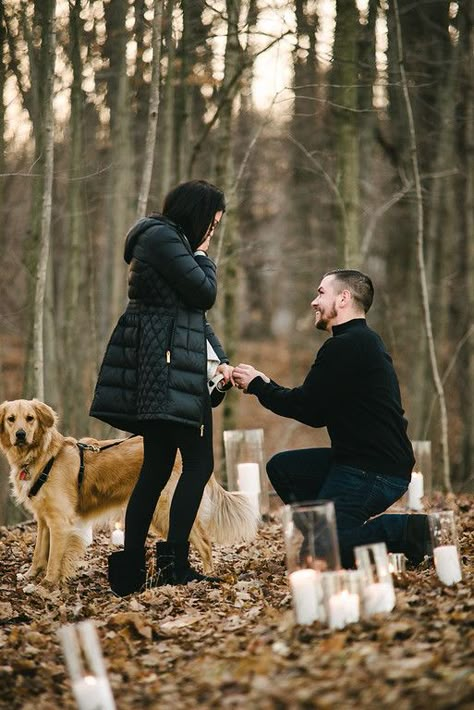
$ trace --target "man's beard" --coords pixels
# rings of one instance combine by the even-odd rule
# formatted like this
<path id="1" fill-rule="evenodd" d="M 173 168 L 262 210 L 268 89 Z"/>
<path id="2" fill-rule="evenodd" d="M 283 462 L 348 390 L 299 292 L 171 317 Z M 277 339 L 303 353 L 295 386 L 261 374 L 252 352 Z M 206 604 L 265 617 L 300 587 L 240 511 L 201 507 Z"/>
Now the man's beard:
<path id="1" fill-rule="evenodd" d="M 324 314 L 320 311 L 318 311 L 319 315 L 319 319 L 316 323 L 316 328 L 324 331 L 328 330 L 328 325 L 329 321 L 337 317 L 337 313 L 334 303 L 331 308 Z"/>

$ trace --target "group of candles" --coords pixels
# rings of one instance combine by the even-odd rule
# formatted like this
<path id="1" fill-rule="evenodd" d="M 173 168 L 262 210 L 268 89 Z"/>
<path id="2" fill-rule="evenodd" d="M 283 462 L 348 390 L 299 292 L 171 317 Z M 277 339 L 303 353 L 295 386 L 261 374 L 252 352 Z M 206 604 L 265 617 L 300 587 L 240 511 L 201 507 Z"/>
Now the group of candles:
<path id="1" fill-rule="evenodd" d="M 367 617 L 377 613 L 391 612 L 395 605 L 395 596 L 392 579 L 389 570 L 389 555 L 384 575 L 379 568 L 380 576 L 375 576 L 367 569 L 325 571 L 321 572 L 311 568 L 295 570 L 288 575 L 296 621 L 300 624 L 310 624 L 317 620 L 326 624 L 332 629 L 341 629 L 349 624 L 358 622 L 361 616 Z M 380 544 L 385 548 L 384 542 Z M 363 546 L 369 548 L 375 546 Z"/>

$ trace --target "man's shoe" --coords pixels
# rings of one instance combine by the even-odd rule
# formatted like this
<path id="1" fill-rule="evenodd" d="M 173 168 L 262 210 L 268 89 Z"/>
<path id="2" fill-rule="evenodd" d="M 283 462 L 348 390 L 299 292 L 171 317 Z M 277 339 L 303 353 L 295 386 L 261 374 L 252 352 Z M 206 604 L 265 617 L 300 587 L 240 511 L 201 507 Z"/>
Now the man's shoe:
<path id="1" fill-rule="evenodd" d="M 432 547 L 428 519 L 428 515 L 418 514 L 409 514 L 407 518 L 405 554 L 410 564 L 417 565 L 424 561 L 425 556 L 433 556 Z"/>

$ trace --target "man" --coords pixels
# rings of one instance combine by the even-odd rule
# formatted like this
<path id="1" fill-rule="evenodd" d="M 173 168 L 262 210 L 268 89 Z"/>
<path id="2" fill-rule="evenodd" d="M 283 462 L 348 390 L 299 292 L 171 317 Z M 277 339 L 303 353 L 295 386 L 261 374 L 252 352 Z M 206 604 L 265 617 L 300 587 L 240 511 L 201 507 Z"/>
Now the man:
<path id="1" fill-rule="evenodd" d="M 414 463 L 413 451 L 406 432 L 407 424 L 402 407 L 398 380 L 391 360 L 380 337 L 367 326 L 366 315 L 372 303 L 374 290 L 370 278 L 359 271 L 336 269 L 325 274 L 311 304 L 315 312 L 315 326 L 332 334 L 319 351 L 315 361 L 301 386 L 291 389 L 280 386 L 251 365 L 241 364 L 233 370 L 233 378 L 238 387 L 257 396 L 262 405 L 275 413 L 315 427 L 327 427 L 332 447 L 287 451 L 277 454 L 267 463 L 267 473 L 276 491 L 286 504 L 319 499 L 333 500 L 335 506 L 342 565 L 346 567 L 354 566 L 353 546 L 385 541 L 390 551 L 404 552 L 411 563 L 418 564 L 429 551 L 429 531 L 426 515 L 381 514 L 406 491 Z"/>

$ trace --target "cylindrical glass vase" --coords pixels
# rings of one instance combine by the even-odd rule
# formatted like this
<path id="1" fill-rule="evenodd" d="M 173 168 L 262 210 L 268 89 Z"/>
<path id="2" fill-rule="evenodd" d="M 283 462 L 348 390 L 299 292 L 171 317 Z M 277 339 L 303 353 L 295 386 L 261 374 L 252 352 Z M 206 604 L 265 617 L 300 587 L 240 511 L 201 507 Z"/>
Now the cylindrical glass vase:
<path id="1" fill-rule="evenodd" d="M 223 432 L 224 439 L 226 466 L 228 489 L 232 491 L 239 491 L 246 494 L 261 514 L 266 514 L 269 510 L 269 502 L 268 481 L 265 468 L 264 447 L 264 429 L 248 429 L 246 430 L 228 430 Z"/>
<path id="2" fill-rule="evenodd" d="M 390 612 L 395 607 L 395 594 L 387 551 L 385 542 L 355 547 L 354 552 L 357 567 L 361 574 L 363 605 L 363 613 L 367 617 L 373 614 Z"/>
<path id="3" fill-rule="evenodd" d="M 321 581 L 321 572 L 328 570 L 336 570 L 340 568 L 339 550 L 334 505 L 329 501 L 316 501 L 303 504 L 286 505 L 280 510 L 285 542 L 288 574 L 296 621 L 301 624 L 309 624 L 316 620 L 325 621 L 325 614 Z"/>
<path id="4" fill-rule="evenodd" d="M 433 512 L 429 514 L 429 523 L 433 548 L 433 552 L 434 562 L 438 577 L 443 584 L 450 586 L 461 581 L 462 575 L 458 547 L 457 533 L 456 528 L 454 514 L 453 510 L 442 510 L 444 511 Z"/>
<path id="5" fill-rule="evenodd" d="M 282 518 L 287 558 L 287 567 L 289 572 L 302 568 L 308 567 L 320 572 L 341 569 L 334 503 L 330 501 L 315 501 L 308 503 L 285 505 L 282 510 Z"/>

